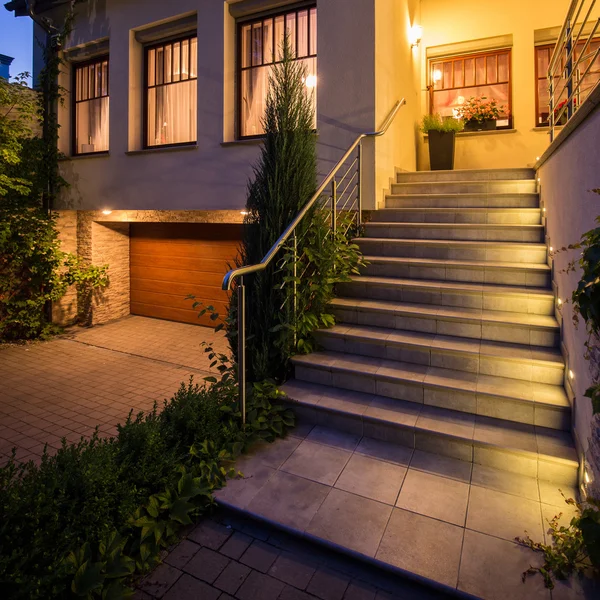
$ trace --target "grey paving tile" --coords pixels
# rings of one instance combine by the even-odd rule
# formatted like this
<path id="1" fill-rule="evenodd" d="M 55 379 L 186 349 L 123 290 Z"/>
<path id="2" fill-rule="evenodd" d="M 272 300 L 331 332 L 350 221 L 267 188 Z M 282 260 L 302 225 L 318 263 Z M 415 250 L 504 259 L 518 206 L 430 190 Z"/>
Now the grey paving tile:
<path id="1" fill-rule="evenodd" d="M 357 454 L 354 454 L 349 461 L 336 482 L 335 487 L 379 502 L 394 505 L 406 473 L 406 468 Z"/>
<path id="2" fill-rule="evenodd" d="M 565 502 L 565 498 L 572 498 L 577 500 L 579 496 L 577 490 L 573 487 L 540 480 L 538 480 L 538 484 L 540 499 L 542 503 L 554 505 L 560 507 L 566 506 Z"/>
<path id="3" fill-rule="evenodd" d="M 373 586 L 359 581 L 352 581 L 348 587 L 344 595 L 344 600 L 375 600 L 375 596 L 377 591 Z"/>
<path id="4" fill-rule="evenodd" d="M 526 531 L 533 539 L 542 539 L 542 528 L 540 512 L 540 503 L 535 501 L 509 494 L 475 486 L 471 486 L 466 526 L 470 529 L 509 540 L 513 540 L 516 537 L 523 537 Z"/>
<path id="5" fill-rule="evenodd" d="M 156 598 L 162 598 L 169 589 L 179 578 L 182 574 L 181 571 L 167 564 L 161 564 L 154 571 L 144 578 L 139 588 L 144 592 Z"/>
<path id="6" fill-rule="evenodd" d="M 316 570 L 313 562 L 301 554 L 288 552 L 284 552 L 278 557 L 269 571 L 270 575 L 295 587 L 301 589 L 305 589 L 313 576 Z"/>
<path id="7" fill-rule="evenodd" d="M 248 510 L 253 513 L 301 531 L 306 528 L 329 492 L 329 487 L 289 473 L 278 471 L 260 491 L 248 505 Z"/>
<path id="8" fill-rule="evenodd" d="M 259 540 L 255 540 L 246 551 L 239 561 L 251 568 L 262 572 L 267 573 L 279 555 L 279 551 L 276 547 Z"/>
<path id="9" fill-rule="evenodd" d="M 283 465 L 281 470 L 327 485 L 333 485 L 351 456 L 349 451 L 309 441 L 308 439 L 301 443 L 295 451 Z"/>
<path id="10" fill-rule="evenodd" d="M 164 561 L 174 567 L 181 569 L 200 549 L 199 545 L 188 540 L 182 540 L 169 554 Z"/>
<path id="11" fill-rule="evenodd" d="M 327 569 L 319 569 L 315 574 L 310 583 L 307 589 L 308 592 L 323 600 L 341 600 L 350 582 L 348 577 L 339 572 Z"/>
<path id="12" fill-rule="evenodd" d="M 534 478 L 496 469 L 482 465 L 474 464 L 471 481 L 473 485 L 524 497 L 531 500 L 539 501 L 538 480 Z"/>
<path id="13" fill-rule="evenodd" d="M 165 600 L 195 600 L 199 598 L 203 600 L 216 600 L 220 597 L 221 592 L 204 582 L 194 578 L 187 574 L 183 574 L 164 596 Z"/>
<path id="14" fill-rule="evenodd" d="M 227 484 L 223 489 L 215 491 L 214 496 L 217 502 L 221 501 L 239 508 L 245 508 L 256 495 L 277 471 L 258 462 L 254 462 L 250 464 L 247 464 L 242 477 L 228 480 Z"/>
<path id="15" fill-rule="evenodd" d="M 469 485 L 466 483 L 420 471 L 409 469 L 396 503 L 397 507 L 454 524 L 463 527 L 465 522 L 469 493 Z"/>
<path id="16" fill-rule="evenodd" d="M 460 555 L 464 530 L 460 527 L 421 515 L 396 508 L 393 511 L 375 558 L 395 566 L 450 586 L 454 588 L 457 584 Z"/>
<path id="17" fill-rule="evenodd" d="M 242 584 L 251 571 L 249 567 L 232 560 L 215 581 L 213 586 L 227 593 L 234 595 Z"/>
<path id="18" fill-rule="evenodd" d="M 410 468 L 445 477 L 457 480 L 462 482 L 469 483 L 471 476 L 472 463 L 445 456 L 419 450 L 415 450 L 410 464 Z"/>
<path id="19" fill-rule="evenodd" d="M 252 571 L 240 588 L 237 593 L 238 600 L 273 600 L 277 599 L 285 587 L 284 583 L 267 575 L 260 573 L 256 571 Z"/>
<path id="20" fill-rule="evenodd" d="M 354 451 L 360 440 L 360 436 L 353 435 L 333 429 L 321 426 L 315 426 L 306 439 L 312 442 L 316 442 L 352 452 Z"/>
<path id="21" fill-rule="evenodd" d="M 271 468 L 277 469 L 285 462 L 302 441 L 297 438 L 288 436 L 288 437 L 276 440 L 272 443 L 264 442 L 260 442 L 252 448 L 248 456 L 257 460 L 262 464 Z M 239 468 L 243 473 L 243 468 Z"/>
<path id="22" fill-rule="evenodd" d="M 208 583 L 213 583 L 231 561 L 227 557 L 207 548 L 202 548 L 184 565 L 183 570 L 191 575 Z"/>
<path id="23" fill-rule="evenodd" d="M 235 531 L 232 535 L 223 545 L 220 549 L 220 553 L 236 560 L 240 558 L 252 542 L 253 538 L 245 534 L 238 531 Z"/>
<path id="24" fill-rule="evenodd" d="M 528 577 L 524 585 L 520 576 L 531 565 L 540 565 L 540 556 L 529 549 L 511 542 L 470 530 L 466 530 L 464 539 L 458 585 L 458 589 L 487 600 L 550 600 L 550 591 L 545 588 L 541 577 Z"/>
<path id="25" fill-rule="evenodd" d="M 312 520 L 306 531 L 314 536 L 328 540 L 340 546 L 354 550 L 368 556 L 374 556 L 384 531 L 392 509 L 390 506 L 340 490 L 332 489 Z"/>
<path id="26" fill-rule="evenodd" d="M 372 438 L 363 437 L 360 442 L 355 451 L 356 454 L 361 454 L 376 459 L 388 462 L 401 466 L 408 467 L 414 450 L 411 448 Z"/>

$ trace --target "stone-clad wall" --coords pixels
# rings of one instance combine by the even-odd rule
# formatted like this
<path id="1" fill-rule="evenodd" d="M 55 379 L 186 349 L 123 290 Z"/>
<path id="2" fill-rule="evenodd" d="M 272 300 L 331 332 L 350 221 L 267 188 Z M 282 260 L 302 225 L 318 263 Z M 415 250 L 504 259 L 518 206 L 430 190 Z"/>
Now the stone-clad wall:
<path id="1" fill-rule="evenodd" d="M 63 299 L 53 306 L 53 320 L 60 325 L 72 325 L 77 319 L 79 303 L 80 323 L 90 325 L 101 324 L 128 315 L 130 310 L 130 281 L 129 224 L 133 222 L 208 223 L 243 223 L 243 216 L 240 211 L 113 211 L 109 214 L 104 214 L 100 211 L 86 211 L 60 210 L 57 223 L 63 251 L 74 252 L 86 263 L 97 265 L 109 264 L 109 285 L 95 294 L 90 306 L 85 306 L 82 298 L 78 298 L 74 289 L 70 289 Z"/>

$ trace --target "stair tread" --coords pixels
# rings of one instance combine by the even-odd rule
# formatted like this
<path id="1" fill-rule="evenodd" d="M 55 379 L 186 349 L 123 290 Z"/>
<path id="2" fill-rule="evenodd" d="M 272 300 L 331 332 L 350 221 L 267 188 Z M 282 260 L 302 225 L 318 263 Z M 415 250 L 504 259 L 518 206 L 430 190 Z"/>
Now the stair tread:
<path id="1" fill-rule="evenodd" d="M 534 183 L 536 179 L 532 178 L 519 179 L 470 179 L 448 180 L 440 180 L 432 181 L 428 180 L 408 182 L 396 182 L 392 185 L 407 185 L 405 186 L 416 185 L 431 184 L 435 185 L 440 184 L 460 184 L 483 183 L 489 184 L 490 183 L 498 184 L 511 183 Z"/>
<path id="2" fill-rule="evenodd" d="M 479 223 L 434 222 L 400 222 L 392 221 L 390 222 L 372 221 L 365 224 L 369 227 L 397 227 L 422 228 L 438 228 L 473 229 L 485 228 L 492 229 L 504 229 L 508 230 L 517 228 L 524 229 L 543 229 L 543 224 L 521 224 L 517 223 L 513 224 Z"/>
<path id="3" fill-rule="evenodd" d="M 387 212 L 422 212 L 426 213 L 449 212 L 465 212 L 486 213 L 490 212 L 496 214 L 508 213 L 514 213 L 539 214 L 541 209 L 537 208 L 499 207 L 463 207 L 459 208 L 455 207 L 401 207 L 398 208 L 384 207 L 376 210 L 384 215 Z M 468 195 L 470 194 L 457 194 L 457 196 Z"/>
<path id="4" fill-rule="evenodd" d="M 344 414 L 364 417 L 435 434 L 441 434 L 480 446 L 500 447 L 505 450 L 538 455 L 542 459 L 557 461 L 573 465 L 577 465 L 577 456 L 571 437 L 568 433 L 531 425 L 527 425 L 400 400 L 395 400 L 372 394 L 351 391 L 292 379 L 281 387 L 292 401 L 313 406 L 318 406 Z"/>
<path id="5" fill-rule="evenodd" d="M 363 241 L 369 241 L 390 244 L 448 245 L 467 246 L 475 247 L 476 246 L 490 246 L 509 247 L 513 246 L 540 249 L 540 248 L 547 249 L 546 244 L 538 242 L 512 242 L 500 241 L 480 240 L 476 241 L 468 240 L 456 240 L 408 238 L 386 238 L 367 237 L 353 238 L 354 244 Z"/>
<path id="6" fill-rule="evenodd" d="M 440 259 L 422 258 L 364 255 L 364 259 L 370 263 L 406 264 L 440 266 L 449 266 L 461 268 L 478 267 L 493 269 L 501 269 L 532 270 L 550 272 L 551 268 L 547 264 L 539 263 L 519 263 L 496 261 L 453 260 L 449 259 Z"/>
<path id="7" fill-rule="evenodd" d="M 544 297 L 553 297 L 553 292 L 546 288 L 515 286 L 511 286 L 489 283 L 471 283 L 440 281 L 424 279 L 417 279 L 394 277 L 382 277 L 362 275 L 351 276 L 351 282 L 392 286 L 397 286 L 441 290 L 472 292 L 492 293 L 510 295 L 520 295 Z"/>

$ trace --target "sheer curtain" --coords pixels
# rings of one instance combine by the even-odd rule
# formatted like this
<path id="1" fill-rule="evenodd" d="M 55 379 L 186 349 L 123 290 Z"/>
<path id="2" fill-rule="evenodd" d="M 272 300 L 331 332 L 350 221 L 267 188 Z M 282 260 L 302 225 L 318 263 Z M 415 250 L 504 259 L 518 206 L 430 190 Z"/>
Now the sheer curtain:
<path id="1" fill-rule="evenodd" d="M 75 92 L 75 153 L 81 153 L 101 152 L 109 150 L 109 100 L 108 77 L 108 59 L 100 59 L 94 62 L 81 66 L 76 67 Z"/>

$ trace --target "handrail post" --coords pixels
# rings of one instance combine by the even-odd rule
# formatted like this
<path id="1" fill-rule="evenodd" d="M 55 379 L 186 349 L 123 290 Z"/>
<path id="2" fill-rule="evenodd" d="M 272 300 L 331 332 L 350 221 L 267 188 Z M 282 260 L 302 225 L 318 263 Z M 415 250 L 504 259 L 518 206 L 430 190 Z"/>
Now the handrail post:
<path id="1" fill-rule="evenodd" d="M 363 152 L 362 147 L 362 139 L 358 147 L 358 163 L 357 167 L 358 171 L 357 182 L 358 180 L 357 187 L 358 192 L 357 197 L 357 234 L 359 233 L 362 222 L 362 183 L 363 179 L 362 174 L 362 156 Z"/>
<path id="2" fill-rule="evenodd" d="M 549 117 L 550 139 L 551 143 L 554 139 L 554 129 L 555 125 L 554 112 L 554 78 L 553 74 L 549 74 Z"/>
<path id="3" fill-rule="evenodd" d="M 238 367 L 239 405 L 242 416 L 242 423 L 246 424 L 246 363 L 245 330 L 245 288 L 243 276 L 240 276 L 237 290 L 238 298 Z"/>
<path id="4" fill-rule="evenodd" d="M 292 289 L 293 297 L 293 315 L 294 323 L 296 322 L 298 314 L 297 309 L 297 290 L 298 258 L 298 250 L 297 235 L 295 229 L 292 235 L 293 249 L 293 291 Z M 294 350 L 296 350 L 297 338 L 297 332 L 296 327 L 294 327 L 293 340 L 293 344 Z"/>
<path id="5" fill-rule="evenodd" d="M 567 121 L 573 116 L 573 100 L 572 96 L 573 90 L 573 81 L 572 77 L 573 67 L 573 54 L 572 49 L 573 39 L 571 23 L 570 21 L 567 22 L 566 37 L 566 54 L 567 58 L 566 69 L 567 93 Z"/>
<path id="6" fill-rule="evenodd" d="M 332 217 L 331 222 L 332 230 L 335 235 L 336 226 L 336 222 L 337 214 L 336 216 L 337 208 L 337 184 L 334 177 L 332 181 L 332 188 L 331 192 L 332 202 Z"/>

